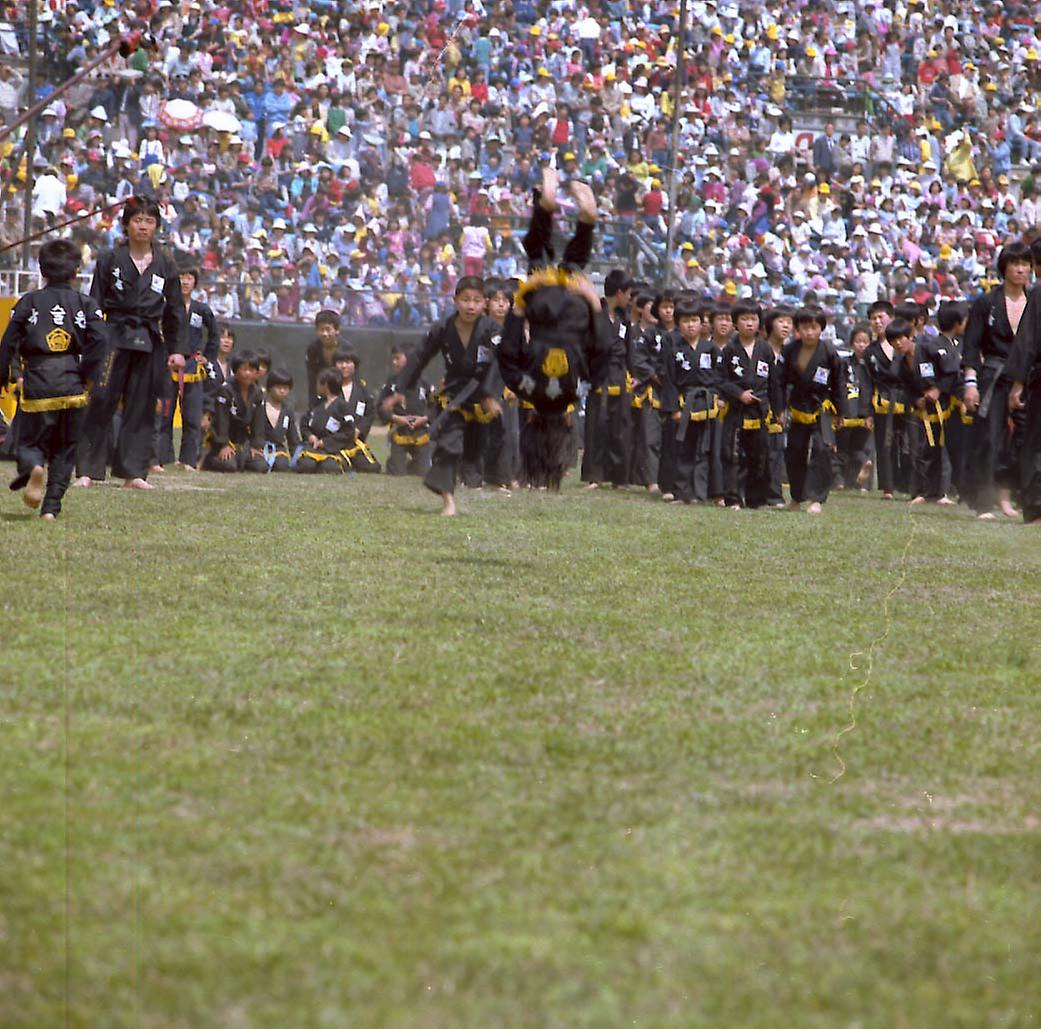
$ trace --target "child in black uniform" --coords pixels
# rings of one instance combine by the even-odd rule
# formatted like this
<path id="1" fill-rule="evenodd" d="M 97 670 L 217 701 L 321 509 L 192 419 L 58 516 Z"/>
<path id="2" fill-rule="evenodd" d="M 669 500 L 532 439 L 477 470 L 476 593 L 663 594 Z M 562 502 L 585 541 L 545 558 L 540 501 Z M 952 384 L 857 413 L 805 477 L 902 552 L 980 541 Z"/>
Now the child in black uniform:
<path id="1" fill-rule="evenodd" d="M 853 328 L 850 339 L 851 354 L 846 363 L 846 393 L 848 417 L 844 419 L 841 432 L 837 434 L 841 460 L 842 482 L 845 487 L 866 490 L 871 482 L 873 463 L 871 456 L 873 435 L 872 379 L 865 355 L 871 340 L 870 324 L 858 323 Z"/>
<path id="2" fill-rule="evenodd" d="M 353 471 L 364 473 L 380 473 L 381 466 L 367 444 L 368 435 L 376 414 L 375 404 L 365 382 L 356 375 L 361 361 L 351 349 L 341 348 L 334 356 L 334 364 L 341 377 L 341 394 L 347 406 L 347 422 L 353 423 L 355 440 L 343 455 Z"/>
<path id="3" fill-rule="evenodd" d="M 316 384 L 319 400 L 304 419 L 301 428 L 301 433 L 305 441 L 305 448 L 298 456 L 295 467 L 296 471 L 302 473 L 314 473 L 341 474 L 349 468 L 349 463 L 343 456 L 343 451 L 352 446 L 356 440 L 354 422 L 348 420 L 352 415 L 347 403 L 341 395 L 342 377 L 335 368 L 324 368 L 318 373 Z"/>
<path id="4" fill-rule="evenodd" d="M 288 398 L 293 385 L 293 379 L 285 369 L 274 368 L 269 371 L 264 401 L 260 406 L 259 428 L 256 439 L 263 440 L 263 454 L 265 462 L 271 472 L 289 472 L 292 458 L 300 444 L 301 440 L 295 417 L 288 404 Z"/>
<path id="5" fill-rule="evenodd" d="M 820 338 L 827 325 L 826 316 L 818 309 L 802 308 L 796 314 L 794 320 L 796 337 L 783 348 L 771 387 L 773 409 L 779 417 L 786 407 L 790 416 L 786 454 L 786 463 L 792 498 L 790 510 L 799 511 L 804 500 L 810 499 L 809 513 L 819 514 L 828 495 L 832 473 L 831 454 L 835 446 L 833 414 L 843 417 L 846 406 L 842 361 L 832 344 Z"/>
<path id="6" fill-rule="evenodd" d="M 88 387 L 106 353 L 106 329 L 97 302 L 71 287 L 80 266 L 79 249 L 68 240 L 52 240 L 41 246 L 38 259 L 45 286 L 22 297 L 15 306 L 0 345 L 0 383 L 7 383 L 13 365 L 22 382 L 16 458 L 19 476 L 9 485 L 12 490 L 26 489 L 22 499 L 32 509 L 40 508 L 44 520 L 55 521 L 71 478 L 83 414 L 88 400 Z"/>
<path id="7" fill-rule="evenodd" d="M 256 383 L 259 376 L 259 365 L 256 355 L 251 351 L 243 351 L 232 359 L 232 381 L 224 385 L 216 394 L 208 450 L 203 461 L 203 469 L 218 472 L 235 472 L 240 471 L 267 472 L 267 465 L 263 456 L 263 432 L 259 422 L 260 408 L 263 402 L 263 395 Z"/>
<path id="8" fill-rule="evenodd" d="M 429 383 L 422 379 L 410 391 L 399 391 L 397 380 L 406 366 L 412 349 L 395 344 L 391 351 L 392 377 L 385 384 L 381 392 L 378 407 L 380 418 L 389 428 L 390 456 L 385 469 L 389 475 L 425 475 L 430 465 L 430 425 L 431 403 Z M 391 399 L 398 393 L 405 399 L 395 404 Z"/>

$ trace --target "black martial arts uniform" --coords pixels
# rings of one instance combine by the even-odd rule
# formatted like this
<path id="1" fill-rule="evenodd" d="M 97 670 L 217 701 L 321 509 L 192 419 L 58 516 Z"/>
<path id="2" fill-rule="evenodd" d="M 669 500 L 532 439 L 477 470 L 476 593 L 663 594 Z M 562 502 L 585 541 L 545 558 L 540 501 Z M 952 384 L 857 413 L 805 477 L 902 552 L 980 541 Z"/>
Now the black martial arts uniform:
<path id="1" fill-rule="evenodd" d="M 980 401 L 967 436 L 963 476 L 966 498 L 978 514 L 990 513 L 997 504 L 997 489 L 1017 490 L 1019 484 L 1018 451 L 1025 419 L 1023 411 L 1015 412 L 1010 419 L 1008 396 L 1011 381 L 1005 367 L 1015 335 L 1008 319 L 1004 289 L 1001 285 L 974 302 L 970 310 L 962 351 L 963 370 L 976 372 Z"/>
<path id="2" fill-rule="evenodd" d="M 203 407 L 204 413 L 212 414 L 218 392 L 224 385 L 233 381 L 231 369 L 231 359 L 230 354 L 223 367 L 216 356 L 206 364 L 206 377 L 203 382 Z"/>
<path id="3" fill-rule="evenodd" d="M 300 427 L 305 447 L 296 458 L 295 471 L 302 473 L 316 473 L 337 474 L 346 473 L 350 468 L 350 461 L 344 456 L 344 452 L 355 445 L 357 438 L 352 414 L 348 404 L 340 394 L 327 400 L 321 400 L 308 412 Z M 310 440 L 311 435 L 321 441 L 321 446 L 312 447 Z"/>
<path id="4" fill-rule="evenodd" d="M 844 360 L 846 406 L 847 416 L 841 429 L 837 434 L 841 481 L 846 488 L 852 489 L 860 486 L 858 478 L 873 451 L 873 382 L 866 354 L 860 358 L 852 351 Z"/>
<path id="5" fill-rule="evenodd" d="M 505 385 L 516 394 L 521 405 L 521 462 L 525 481 L 532 486 L 557 490 L 572 454 L 572 417 L 581 381 L 588 381 L 591 367 L 601 360 L 615 335 L 610 323 L 593 313 L 585 299 L 569 288 L 570 272 L 564 269 L 543 269 L 530 275 L 520 286 L 514 308 L 507 316 L 498 353 L 499 368 Z"/>
<path id="6" fill-rule="evenodd" d="M 405 393 L 417 386 L 422 372 L 436 354 L 441 353 L 445 366 L 444 389 L 447 399 L 448 408 L 437 428 L 431 465 L 424 478 L 424 485 L 438 494 L 453 494 L 455 490 L 464 453 L 465 429 L 470 422 L 488 423 L 491 419 L 481 407 L 481 401 L 491 395 L 490 371 L 494 363 L 495 336 L 501 336 L 501 328 L 491 319 L 482 315 L 473 326 L 468 344 L 464 346 L 456 327 L 457 313 L 453 313 L 429 329 L 422 344 L 411 356 L 406 367 L 398 378 Z"/>
<path id="7" fill-rule="evenodd" d="M 634 327 L 629 335 L 628 366 L 631 385 L 626 479 L 628 483 L 646 487 L 657 483 L 661 451 L 661 389 L 663 349 L 665 333 L 653 326 L 644 328 Z"/>
<path id="8" fill-rule="evenodd" d="M 735 334 L 722 351 L 720 357 L 720 394 L 726 405 L 722 440 L 724 495 L 728 506 L 760 507 L 768 502 L 770 479 L 769 465 L 770 381 L 774 373 L 774 357 L 772 349 L 764 339 L 755 338 L 749 353 Z M 746 390 L 754 393 L 755 403 L 744 405 L 740 398 Z"/>
<path id="9" fill-rule="evenodd" d="M 886 355 L 881 337 L 872 341 L 865 352 L 865 358 L 872 381 L 872 406 L 874 422 L 875 466 L 878 488 L 883 493 L 890 494 L 908 489 L 910 472 L 906 422 L 906 401 L 898 370 L 898 357 L 894 352 L 892 357 Z"/>
<path id="10" fill-rule="evenodd" d="M 673 414 L 679 410 L 679 398 L 672 381 L 671 368 L 679 335 L 677 328 L 663 334 L 660 364 L 661 370 L 660 402 L 661 436 L 661 446 L 658 476 L 658 486 L 663 496 L 674 496 L 676 476 L 676 425 L 672 418 Z"/>
<path id="11" fill-rule="evenodd" d="M 951 399 L 958 382 L 960 372 L 956 355 L 952 354 L 945 337 L 922 335 L 916 338 L 914 354 L 902 356 L 897 368 L 909 403 L 907 425 L 911 463 L 910 490 L 912 497 L 923 497 L 929 500 L 938 500 L 945 496 L 949 477 L 946 454 L 946 425 L 951 414 Z M 923 395 L 934 387 L 940 392 L 936 401 L 927 400 Z"/>
<path id="12" fill-rule="evenodd" d="M 785 463 L 786 438 L 785 427 L 771 415 L 768 432 L 769 468 L 770 477 L 767 504 L 772 507 L 778 507 L 784 504 L 783 484 L 786 480 L 787 475 Z M 780 352 L 771 346 L 771 350 L 774 354 L 775 367 Z"/>
<path id="13" fill-rule="evenodd" d="M 352 382 L 343 386 L 340 390 L 348 410 L 347 418 L 354 426 L 355 439 L 351 446 L 347 448 L 343 455 L 353 471 L 360 473 L 378 473 L 383 469 L 368 445 L 367 439 L 376 415 L 376 405 L 365 381 L 356 377 Z"/>
<path id="14" fill-rule="evenodd" d="M 99 254 L 90 293 L 106 317 L 109 329 L 109 348 L 91 396 L 77 462 L 79 474 L 96 480 L 105 479 L 108 432 L 118 405 L 122 402 L 122 421 L 115 445 L 113 473 L 120 477 L 146 479 L 152 455 L 156 403 L 164 391 L 168 374 L 167 359 L 170 354 L 188 355 L 187 316 L 180 287 L 179 271 L 173 258 L 156 243 L 152 244 L 152 262 L 141 274 L 130 256 L 128 244 L 124 241 Z"/>
<path id="15" fill-rule="evenodd" d="M 309 409 L 319 402 L 319 397 L 317 391 L 317 379 L 320 372 L 326 368 L 333 368 L 332 356 L 339 347 L 339 342 L 335 343 L 330 351 L 325 351 L 319 338 L 315 337 L 309 344 L 305 353 L 305 361 L 308 384 L 308 395 L 307 404 Z"/>
<path id="16" fill-rule="evenodd" d="M 1036 287 L 1031 291 L 1029 300 L 1006 363 L 1005 374 L 1010 382 L 1021 382 L 1025 386 L 1022 398 L 1025 403 L 1025 411 L 1016 413 L 1022 415 L 1023 427 L 1020 455 L 1020 497 L 1025 523 L 1041 520 L 1041 287 Z"/>
<path id="17" fill-rule="evenodd" d="M 671 359 L 664 372 L 669 383 L 666 392 L 671 407 L 673 396 L 679 419 L 673 418 L 675 459 L 674 497 L 684 502 L 707 501 L 709 494 L 710 462 L 710 426 L 716 422 L 718 413 L 717 391 L 721 375 L 721 352 L 708 340 L 701 340 L 693 346 L 679 334 L 673 343 Z"/>
<path id="18" fill-rule="evenodd" d="M 430 421 L 432 414 L 429 383 L 421 379 L 416 386 L 407 391 L 400 389 L 396 377 L 385 382 L 379 397 L 378 408 L 381 419 L 388 427 L 390 454 L 386 468 L 387 474 L 396 476 L 407 475 L 425 475 L 430 465 Z M 396 392 L 404 396 L 404 403 L 400 403 L 387 415 L 382 414 L 384 401 Z M 393 423 L 391 419 L 393 415 L 421 420 L 413 427 Z"/>
<path id="19" fill-rule="evenodd" d="M 192 299 L 186 309 L 189 355 L 183 373 L 183 394 L 180 398 L 181 422 L 182 432 L 178 459 L 182 464 L 193 467 L 198 466 L 202 441 L 202 420 L 205 385 L 208 378 L 208 364 L 216 358 L 218 350 L 219 331 L 212 311 L 207 304 Z M 163 395 L 159 412 L 156 417 L 156 427 L 153 455 L 155 463 L 163 465 L 174 461 L 173 438 L 173 420 L 180 390 L 181 372 L 169 371 L 169 381 L 164 383 Z"/>
<path id="20" fill-rule="evenodd" d="M 224 385 L 216 394 L 208 445 L 202 466 L 206 470 L 220 472 L 235 472 L 240 471 L 265 472 L 269 469 L 263 457 L 253 455 L 252 450 L 263 451 L 265 433 L 260 420 L 264 413 L 258 408 L 263 405 L 263 391 L 255 384 L 251 385 L 247 396 L 243 396 L 238 384 L 233 380 Z M 228 445 L 233 452 L 229 460 L 220 459 L 219 452 Z"/>
<path id="21" fill-rule="evenodd" d="M 598 349 L 598 354 L 590 366 L 590 389 L 586 398 L 584 444 L 581 477 L 584 482 L 624 485 L 627 480 L 626 442 L 630 412 L 627 368 L 629 335 L 632 327 L 621 312 L 612 320 L 605 305 L 598 316 L 598 337 L 608 342 L 607 346 Z"/>
<path id="22" fill-rule="evenodd" d="M 265 398 L 259 402 L 254 429 L 256 440 L 262 441 L 265 465 L 273 472 L 286 472 L 290 470 L 292 459 L 301 443 L 301 439 L 295 416 L 286 402 L 282 403 L 272 422 L 268 409 L 268 403 Z"/>
<path id="23" fill-rule="evenodd" d="M 60 514 L 62 500 L 71 479 L 83 413 L 88 403 L 87 384 L 93 381 L 106 353 L 107 329 L 95 300 L 67 286 L 47 286 L 24 295 L 15 306 L 0 345 L 0 383 L 6 383 L 11 373 L 23 379 L 19 409 L 16 453 L 18 476 L 11 484 L 12 491 L 24 488 L 34 467 L 48 468 L 47 483 L 40 514 Z"/>
<path id="24" fill-rule="evenodd" d="M 832 476 L 831 455 L 835 442 L 832 415 L 845 416 L 846 404 L 842 362 L 831 342 L 821 340 L 805 365 L 800 368 L 798 360 L 802 346 L 798 339 L 792 339 L 782 349 L 771 385 L 772 405 L 775 413 L 788 410 L 786 465 L 792 500 L 797 503 L 808 501 L 823 504 L 827 500 Z"/>

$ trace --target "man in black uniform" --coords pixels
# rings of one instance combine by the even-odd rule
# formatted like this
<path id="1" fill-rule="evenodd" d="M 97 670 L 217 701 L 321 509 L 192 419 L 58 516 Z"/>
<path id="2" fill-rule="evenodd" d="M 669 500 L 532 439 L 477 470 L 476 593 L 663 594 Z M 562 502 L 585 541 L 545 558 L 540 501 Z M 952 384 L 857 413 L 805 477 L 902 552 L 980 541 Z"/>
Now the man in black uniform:
<path id="1" fill-rule="evenodd" d="M 1028 301 L 1006 363 L 1005 374 L 1011 383 L 1008 404 L 1014 418 L 1023 418 L 1023 433 L 1020 451 L 1019 483 L 1024 522 L 1041 526 L 1041 285 L 1036 285 L 1029 291 Z M 1041 274 L 1041 241 L 1035 240 L 1031 247 L 1036 273 Z"/>
<path id="2" fill-rule="evenodd" d="M 90 293 L 108 320 L 110 344 L 87 411 L 85 432 L 77 462 L 80 476 L 76 485 L 86 486 L 105 477 L 108 430 L 119 402 L 123 404 L 122 424 L 116 442 L 113 472 L 124 478 L 126 488 L 154 489 L 147 479 L 151 456 L 156 406 L 167 369 L 178 374 L 184 367 L 188 348 L 187 319 L 175 260 L 153 240 L 161 222 L 158 204 L 148 197 L 132 196 L 123 207 L 122 222 L 127 238 L 99 255 Z"/>
<path id="3" fill-rule="evenodd" d="M 177 467 L 194 472 L 199 464 L 202 436 L 201 427 L 205 385 L 208 363 L 216 359 L 218 351 L 218 327 L 212 311 L 208 304 L 191 298 L 198 281 L 198 270 L 193 267 L 182 267 L 179 278 L 188 325 L 188 356 L 183 371 L 171 371 L 158 414 L 154 452 L 155 464 L 160 467 L 173 461 L 173 420 L 178 398 L 180 402 L 182 433 Z"/>
<path id="4" fill-rule="evenodd" d="M 964 476 L 967 498 L 981 520 L 995 520 L 995 505 L 1006 517 L 1015 518 L 1016 513 L 1011 501 L 1011 491 L 1018 486 L 1017 450 L 1023 422 L 1023 411 L 1010 411 L 1008 400 L 1012 381 L 1006 370 L 1009 353 L 1027 305 L 1026 289 L 1032 272 L 1031 250 L 1027 245 L 1017 241 L 1003 247 L 996 262 L 1004 283 L 975 301 L 970 310 L 963 346 L 964 407 L 974 417 L 966 443 Z"/>
<path id="5" fill-rule="evenodd" d="M 68 240 L 53 240 L 42 245 L 39 255 L 40 271 L 47 285 L 24 296 L 16 305 L 0 345 L 0 383 L 6 383 L 13 366 L 22 383 L 17 452 L 18 476 L 11 484 L 11 490 L 25 489 L 24 502 L 33 509 L 42 506 L 43 519 L 55 520 L 72 474 L 82 413 L 87 403 L 87 387 L 105 354 L 106 327 L 96 303 L 71 286 L 80 265 L 79 249 Z M 45 463 L 48 467 L 46 493 L 43 487 Z"/>

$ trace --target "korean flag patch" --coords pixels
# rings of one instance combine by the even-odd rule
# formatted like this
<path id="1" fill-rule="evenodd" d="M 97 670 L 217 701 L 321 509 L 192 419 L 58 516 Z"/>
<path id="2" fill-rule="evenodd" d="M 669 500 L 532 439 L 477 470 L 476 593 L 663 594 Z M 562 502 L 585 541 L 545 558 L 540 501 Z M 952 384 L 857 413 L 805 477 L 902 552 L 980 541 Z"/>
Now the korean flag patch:
<path id="1" fill-rule="evenodd" d="M 162 294 L 165 288 L 165 278 L 154 273 L 151 278 L 150 289 L 155 293 Z"/>
<path id="2" fill-rule="evenodd" d="M 332 417 L 330 417 L 327 422 L 325 427 L 327 431 L 334 433 L 338 431 L 341 427 L 340 421 Z"/>
<path id="3" fill-rule="evenodd" d="M 829 380 L 829 370 L 825 367 L 819 367 L 815 370 L 813 380 L 815 384 L 826 385 Z"/>
<path id="4" fill-rule="evenodd" d="M 769 373 L 769 364 L 765 361 L 757 361 L 756 372 L 757 377 L 768 377 Z"/>
<path id="5" fill-rule="evenodd" d="M 931 378 L 935 377 L 934 366 L 931 362 L 922 362 L 919 367 L 919 372 L 922 377 L 927 378 Z"/>

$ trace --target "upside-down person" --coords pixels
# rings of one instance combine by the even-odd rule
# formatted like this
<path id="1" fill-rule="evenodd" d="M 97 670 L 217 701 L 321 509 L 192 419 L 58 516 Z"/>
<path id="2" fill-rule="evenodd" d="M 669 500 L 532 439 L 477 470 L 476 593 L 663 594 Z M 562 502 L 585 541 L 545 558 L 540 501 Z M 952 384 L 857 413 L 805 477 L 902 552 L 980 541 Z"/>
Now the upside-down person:
<path id="1" fill-rule="evenodd" d="M 567 244 L 560 267 L 549 266 L 555 256 L 550 243 L 558 182 L 555 171 L 544 172 L 541 194 L 537 193 L 524 246 L 529 259 L 529 274 L 517 291 L 514 308 L 506 317 L 498 350 L 499 366 L 506 385 L 522 403 L 521 462 L 525 481 L 534 488 L 559 489 L 570 455 L 571 420 L 580 380 L 589 378 L 591 365 L 610 347 L 606 337 L 614 331 L 610 322 L 600 316 L 601 302 L 591 283 L 579 271 L 590 259 L 596 215 L 595 201 L 589 186 L 575 181 L 570 187 L 580 210 L 575 234 Z"/>
<path id="2" fill-rule="evenodd" d="M 475 420 L 487 422 L 501 414 L 501 402 L 493 394 L 494 336 L 499 335 L 499 327 L 484 315 L 485 300 L 482 280 L 475 276 L 463 276 L 457 282 L 454 295 L 455 309 L 449 316 L 432 326 L 421 345 L 410 357 L 397 382 L 398 390 L 385 400 L 392 408 L 405 403 L 406 394 L 417 385 L 424 370 L 436 354 L 441 354 L 445 365 L 444 388 L 447 398 L 447 408 L 438 419 L 431 465 L 424 478 L 424 485 L 442 497 L 442 515 L 452 516 L 457 513 L 454 497 L 463 455 L 466 426 Z"/>

